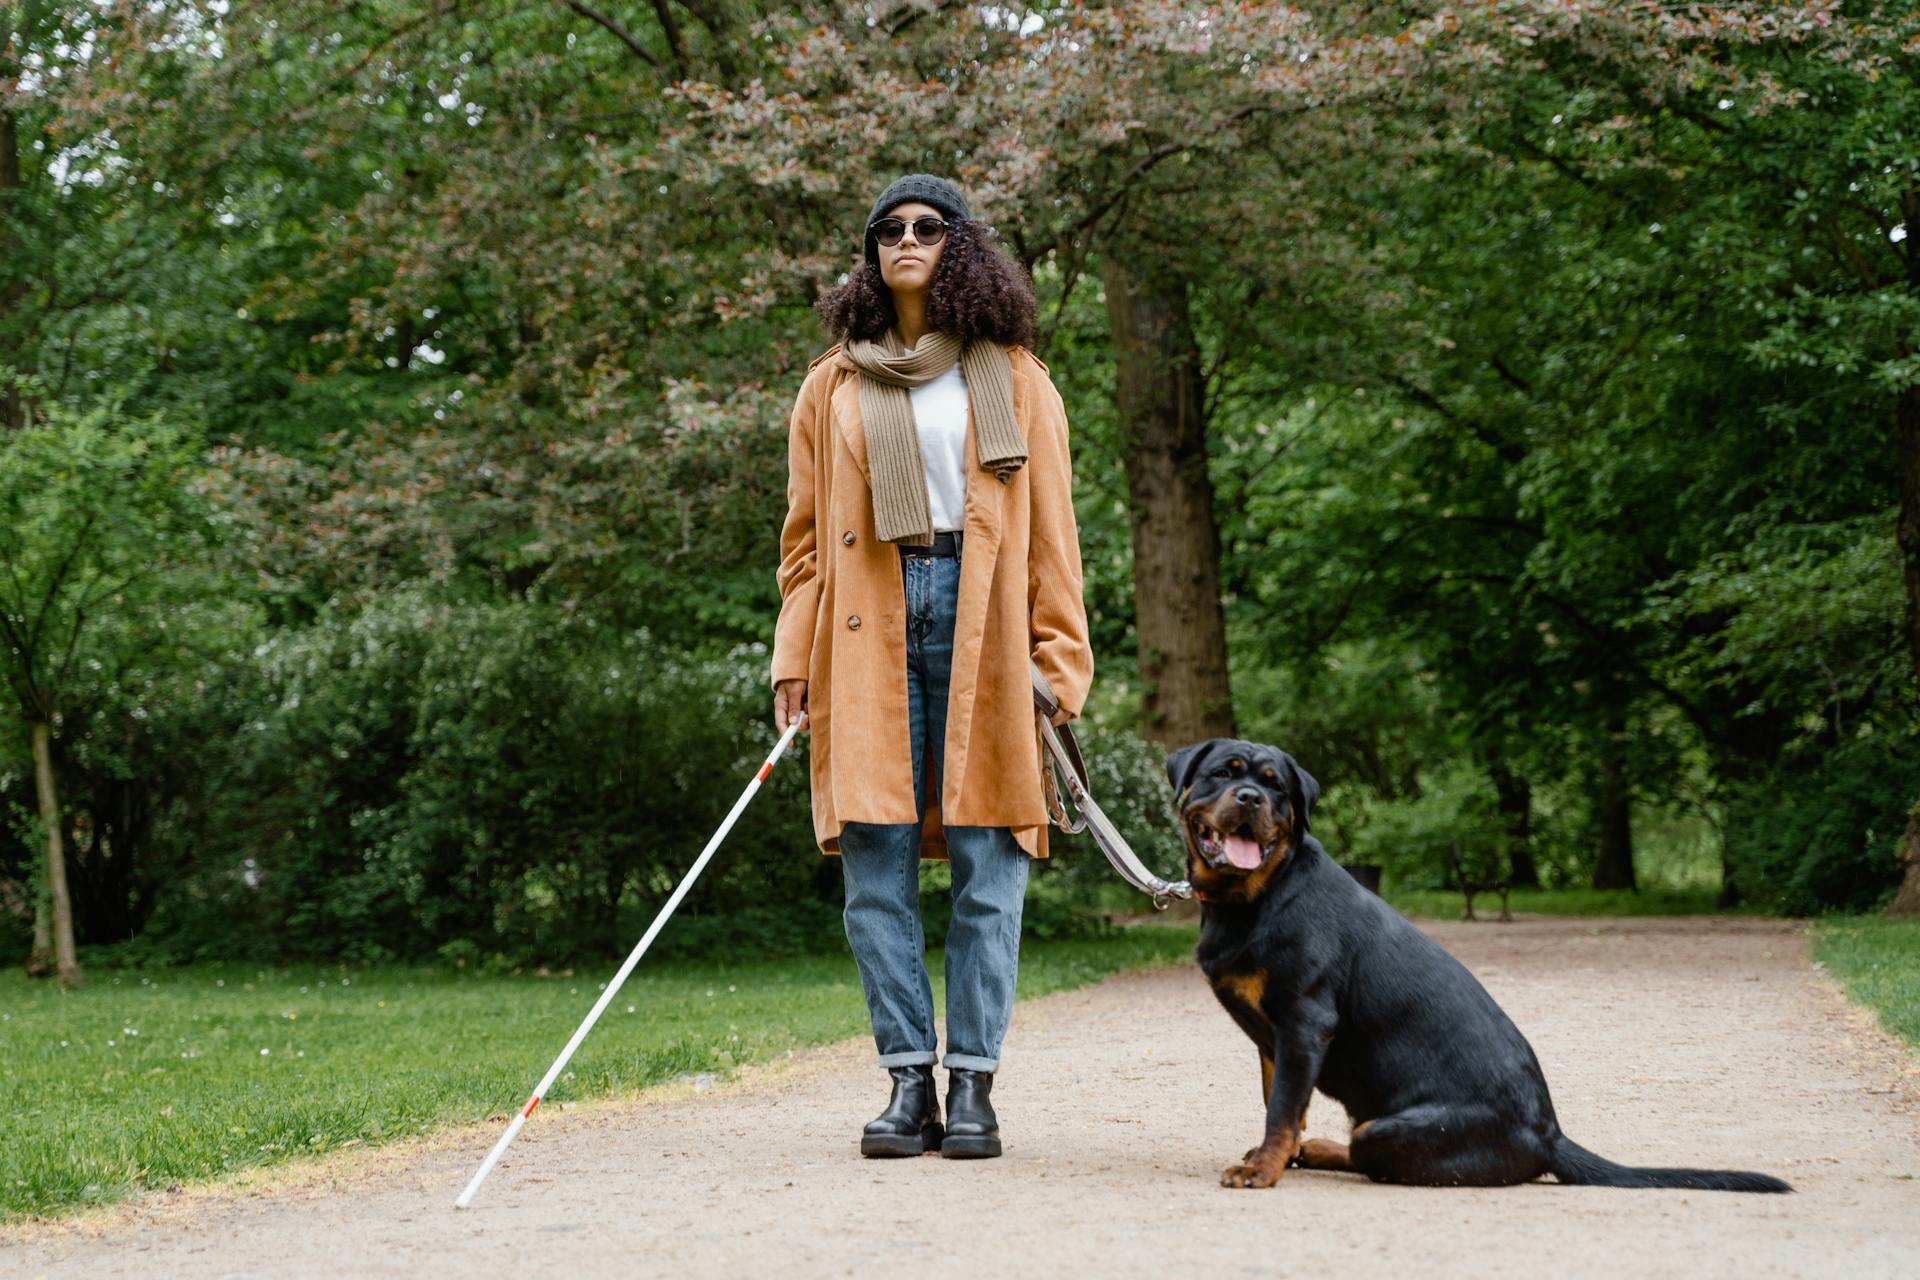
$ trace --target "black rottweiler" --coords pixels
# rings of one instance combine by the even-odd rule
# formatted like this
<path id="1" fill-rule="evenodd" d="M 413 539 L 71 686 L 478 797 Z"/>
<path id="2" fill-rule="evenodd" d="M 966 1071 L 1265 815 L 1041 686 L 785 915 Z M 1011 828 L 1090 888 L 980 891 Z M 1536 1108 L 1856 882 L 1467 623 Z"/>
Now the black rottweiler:
<path id="1" fill-rule="evenodd" d="M 1245 741 L 1216 739 L 1175 750 L 1166 761 L 1185 835 L 1189 878 L 1204 906 L 1197 958 L 1221 1003 L 1258 1048 L 1267 1112 L 1264 1140 L 1221 1176 L 1225 1187 L 1271 1187 L 1289 1166 L 1362 1172 L 1375 1181 L 1419 1185 L 1512 1185 L 1550 1173 L 1564 1184 L 1775 1192 L 1792 1190 L 1782 1180 L 1758 1173 L 1621 1166 L 1583 1149 L 1560 1131 L 1541 1068 L 1525 1038 L 1476 979 L 1453 957 L 1342 870 L 1307 831 L 1318 784 L 1282 750 Z M 1350 1145 L 1302 1137 L 1307 1106 L 1316 1087 L 1345 1106 L 1354 1123 Z"/>

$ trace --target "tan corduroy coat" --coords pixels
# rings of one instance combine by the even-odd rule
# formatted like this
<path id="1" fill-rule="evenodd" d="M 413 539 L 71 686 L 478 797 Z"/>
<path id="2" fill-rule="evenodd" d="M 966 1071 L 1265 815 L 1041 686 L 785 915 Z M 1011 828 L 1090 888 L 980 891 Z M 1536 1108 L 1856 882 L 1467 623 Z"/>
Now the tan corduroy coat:
<path id="1" fill-rule="evenodd" d="M 1064 407 L 1043 363 L 1023 346 L 1009 346 L 1015 415 L 1028 450 L 1028 462 L 1004 484 L 978 464 L 970 406 L 965 450 L 967 483 L 942 785 L 929 799 L 921 839 L 922 857 L 945 857 L 944 824 L 1008 827 L 1029 856 L 1047 856 L 1047 826 L 1028 659 L 1035 660 L 1069 714 L 1078 717 L 1093 677 Z M 818 847 L 835 854 L 844 822 L 910 823 L 916 820 L 909 735 L 904 590 L 898 545 L 876 539 L 856 367 L 837 344 L 810 364 L 790 421 L 788 502 L 777 579 L 782 599 L 772 655 L 771 680 L 806 679 L 813 818 Z"/>

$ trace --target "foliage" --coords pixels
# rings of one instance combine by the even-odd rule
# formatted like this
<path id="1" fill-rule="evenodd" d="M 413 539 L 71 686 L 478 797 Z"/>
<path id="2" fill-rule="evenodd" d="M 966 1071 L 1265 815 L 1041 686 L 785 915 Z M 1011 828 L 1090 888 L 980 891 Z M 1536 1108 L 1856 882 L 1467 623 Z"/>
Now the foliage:
<path id="1" fill-rule="evenodd" d="M 0 435 L 0 637 L 7 644 L 6 661 L 0 669 L 21 715 L 47 720 L 120 676 L 123 657 L 165 639 L 167 609 L 194 595 L 200 584 L 182 579 L 196 569 L 209 529 L 206 508 L 182 489 L 196 466 L 192 435 L 157 415 L 134 419 L 113 402 L 74 410 L 56 403 L 45 418 Z"/>
<path id="2" fill-rule="evenodd" d="M 135 417 L 110 400 L 83 408 L 44 400 L 33 421 L 0 434 L 0 679 L 11 696 L 0 707 L 0 830 L 15 829 L 22 839 L 0 842 L 0 911 L 24 926 L 32 917 L 44 866 L 44 831 L 26 747 L 30 725 L 49 725 L 55 798 L 77 783 L 82 804 L 62 806 L 60 819 L 70 895 L 94 935 L 124 936 L 142 926 L 164 866 L 135 854 L 144 843 L 145 811 L 124 785 L 150 768 L 139 747 L 150 744 L 153 703 L 185 685 L 203 685 L 219 668 L 221 646 L 247 615 L 211 573 L 214 515 L 187 483 L 198 469 L 194 436 L 157 414 Z M 154 773 L 177 772 L 183 758 L 174 753 Z M 35 379 L 20 384 L 37 394 Z"/>
<path id="3" fill-rule="evenodd" d="M 659 650 L 645 631 L 617 632 L 590 619 L 501 605 L 450 606 L 416 590 L 262 644 L 258 691 L 272 707 L 209 765 L 227 771 L 230 785 L 179 816 L 171 837 L 196 849 L 193 874 L 171 894 L 155 927 L 159 944 L 182 956 L 426 956 L 450 941 L 542 959 L 624 951 L 628 909 L 650 913 L 665 898 L 772 744 L 760 693 L 764 652 L 750 647 L 705 660 Z M 792 837 L 805 830 L 803 754 L 771 775 L 755 808 L 687 903 L 690 915 L 806 893 L 821 869 Z"/>
<path id="4" fill-rule="evenodd" d="M 1343 764 L 1363 760 L 1392 709 L 1435 707 L 1438 718 L 1391 778 L 1375 767 L 1349 770 L 1382 799 L 1422 798 L 1406 767 L 1443 753 L 1519 774 L 1540 804 L 1584 779 L 1590 816 L 1541 833 L 1548 859 L 1589 867 L 1610 800 L 1592 780 L 1610 767 L 1625 779 L 1634 808 L 1728 806 L 1766 774 L 1776 789 L 1816 796 L 1828 781 L 1811 763 L 1859 733 L 1902 734 L 1916 704 L 1913 666 L 1902 650 L 1891 525 L 1894 399 L 1910 381 L 1899 346 L 1916 304 L 1900 257 L 1902 189 L 1915 173 L 1911 148 L 1912 78 L 1882 84 L 1876 67 L 1912 58 L 1909 26 L 1859 27 L 1819 57 L 1764 39 L 1733 39 L 1714 74 L 1653 78 L 1626 26 L 1673 15 L 1603 11 L 1579 33 L 1548 19 L 1523 44 L 1538 50 L 1484 83 L 1490 97 L 1386 181 L 1333 164 L 1324 204 L 1380 251 L 1354 263 L 1337 339 L 1303 351 L 1290 404 L 1233 406 L 1214 460 L 1238 615 L 1237 670 L 1280 669 L 1296 741 Z M 1344 709 L 1338 730 L 1326 732 L 1327 665 L 1379 647 L 1403 663 L 1402 689 Z M 1405 834 L 1430 845 L 1460 833 L 1499 840 L 1484 815 L 1441 803 Z M 1754 862 L 1733 859 L 1729 888 L 1781 900 Z M 1880 841 L 1910 802 L 1885 785 L 1872 796 Z M 1302 332 L 1292 298 L 1249 331 Z M 1851 838 L 1809 856 L 1854 858 Z M 1820 884 L 1850 902 L 1846 875 Z"/>
<path id="5" fill-rule="evenodd" d="M 624 27 L 574 6 L 161 0 L 137 6 L 16 5 L 0 85 L 19 180 L 0 192 L 0 367 L 8 428 L 70 433 L 79 458 L 149 442 L 175 468 L 113 545 L 161 571 L 91 621 L 59 735 L 83 937 L 170 955 L 604 955 L 657 905 L 767 743 L 764 673 L 788 409 L 807 360 L 826 346 L 810 304 L 854 258 L 870 193 L 907 169 L 949 171 L 1036 279 L 1043 349 L 1073 421 L 1076 493 L 1099 673 L 1086 736 L 1098 795 L 1157 870 L 1178 864 L 1158 762 L 1139 741 L 1127 490 L 1102 263 L 1151 259 L 1183 279 L 1198 340 L 1239 725 L 1295 753 L 1327 786 L 1315 825 L 1338 855 L 1437 884 L 1448 843 L 1489 870 L 1526 851 L 1549 884 L 1590 883 L 1603 836 L 1631 818 L 1635 862 L 1658 883 L 1691 882 L 1697 830 L 1722 832 L 1728 891 L 1801 911 L 1868 904 L 1883 890 L 1920 693 L 1902 636 L 1895 407 L 1918 386 L 1916 16 L 1868 1 L 1711 9 L 1533 0 L 1428 12 L 1319 1 L 1281 10 L 1153 0 L 1015 9 L 799 3 L 635 8 Z M 800 758 L 780 770 L 688 907 L 687 947 L 831 940 L 837 868 L 811 852 Z M 12 708 L 0 713 L 0 909 L 25 926 L 31 801 Z M 1065 838 L 1036 877 L 1035 930 L 1072 932 L 1113 886 L 1092 846 Z M 51 473 L 5 468 L 0 487 L 81 514 Z"/>
<path id="6" fill-rule="evenodd" d="M 1900 874 L 1895 852 L 1905 817 L 1902 807 L 1920 766 L 1920 737 L 1907 733 L 1868 733 L 1840 746 L 1781 761 L 1777 768 L 1735 788 L 1727 808 L 1726 854 L 1754 900 L 1788 914 L 1809 915 L 1830 911 L 1857 912 L 1883 907 L 1892 896 Z"/>

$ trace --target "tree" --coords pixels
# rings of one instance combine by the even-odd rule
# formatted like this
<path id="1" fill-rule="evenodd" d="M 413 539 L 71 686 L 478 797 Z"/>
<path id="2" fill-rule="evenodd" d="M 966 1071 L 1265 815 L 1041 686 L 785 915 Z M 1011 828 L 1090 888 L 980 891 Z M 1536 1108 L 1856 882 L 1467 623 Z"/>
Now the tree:
<path id="1" fill-rule="evenodd" d="M 186 584 L 182 572 L 196 563 L 205 532 L 203 506 L 186 485 L 194 462 L 190 437 L 157 418 L 131 419 L 109 406 L 74 414 L 56 403 L 46 402 L 47 418 L 0 436 L 0 669 L 30 737 L 50 912 L 52 960 L 62 987 L 80 983 L 64 844 L 58 761 L 58 736 L 89 698 L 170 643 L 165 612 Z"/>
<path id="2" fill-rule="evenodd" d="M 1037 280 L 1042 350 L 1070 403 L 1090 607 L 1112 702 L 1170 740 L 1241 726 L 1334 760 L 1341 810 L 1379 810 L 1372 848 L 1443 819 L 1485 825 L 1554 882 L 1623 874 L 1656 825 L 1635 810 L 1705 793 L 1728 835 L 1728 882 L 1857 904 L 1892 886 L 1887 815 L 1908 809 L 1915 662 L 1901 650 L 1896 430 L 1913 291 L 1893 223 L 1910 174 L 1911 20 L 1864 3 L 1696 9 L 1518 0 L 1456 12 L 1317 2 L 1286 8 L 1145 0 L 1016 8 L 899 3 L 466 5 L 445 0 L 289 0 L 272 6 L 161 0 L 138 5 L 42 6 L 11 94 L 21 175 L 0 238 L 0 361 L 41 370 L 70 416 L 110 386 L 219 442 L 203 481 L 232 529 L 222 566 L 269 602 L 264 645 L 234 632 L 227 699 L 203 698 L 183 661 L 146 701 L 68 697 L 49 738 L 82 941 L 93 895 L 133 928 L 148 895 L 85 866 L 96 835 L 152 843 L 205 922 L 247 909 L 256 940 L 301 908 L 300 948 L 401 928 L 389 890 L 422 868 L 419 928 L 471 932 L 536 899 L 611 921 L 651 873 L 625 846 L 545 861 L 507 778 L 559 778 L 543 811 L 589 832 L 605 763 L 563 716 L 512 721 L 520 671 L 501 668 L 492 704 L 455 678 L 472 659 L 445 635 L 434 687 L 401 652 L 371 681 L 353 637 L 449 617 L 504 638 L 570 710 L 764 635 L 772 601 L 767 543 L 781 498 L 782 420 L 804 363 L 823 346 L 809 304 L 858 255 L 858 219 L 878 186 L 908 168 L 951 172 Z M 1845 815 L 1805 848 L 1872 846 L 1879 863 L 1769 864 L 1790 816 L 1758 801 L 1797 791 Z M 284 722 L 284 736 L 242 734 L 203 777 L 178 751 L 216 725 Z M 311 685 L 270 680 L 257 650 L 338 657 Z M 164 708 L 166 725 L 102 727 L 118 704 Z M 340 870 L 344 845 L 407 876 Z M 533 737 L 551 744 L 528 771 L 511 756 Z"/>

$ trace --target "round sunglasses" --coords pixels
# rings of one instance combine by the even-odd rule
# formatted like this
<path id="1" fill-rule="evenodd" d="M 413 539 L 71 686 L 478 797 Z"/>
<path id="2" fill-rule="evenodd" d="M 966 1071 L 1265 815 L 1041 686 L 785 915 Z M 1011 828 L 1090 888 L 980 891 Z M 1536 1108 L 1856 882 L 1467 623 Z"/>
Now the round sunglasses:
<path id="1" fill-rule="evenodd" d="M 912 227 L 917 243 L 930 246 L 942 242 L 950 224 L 944 219 L 929 215 L 913 219 Z M 885 217 L 870 224 L 870 229 L 874 234 L 878 244 L 888 247 L 896 245 L 902 240 L 907 224 L 902 219 L 895 217 Z"/>

